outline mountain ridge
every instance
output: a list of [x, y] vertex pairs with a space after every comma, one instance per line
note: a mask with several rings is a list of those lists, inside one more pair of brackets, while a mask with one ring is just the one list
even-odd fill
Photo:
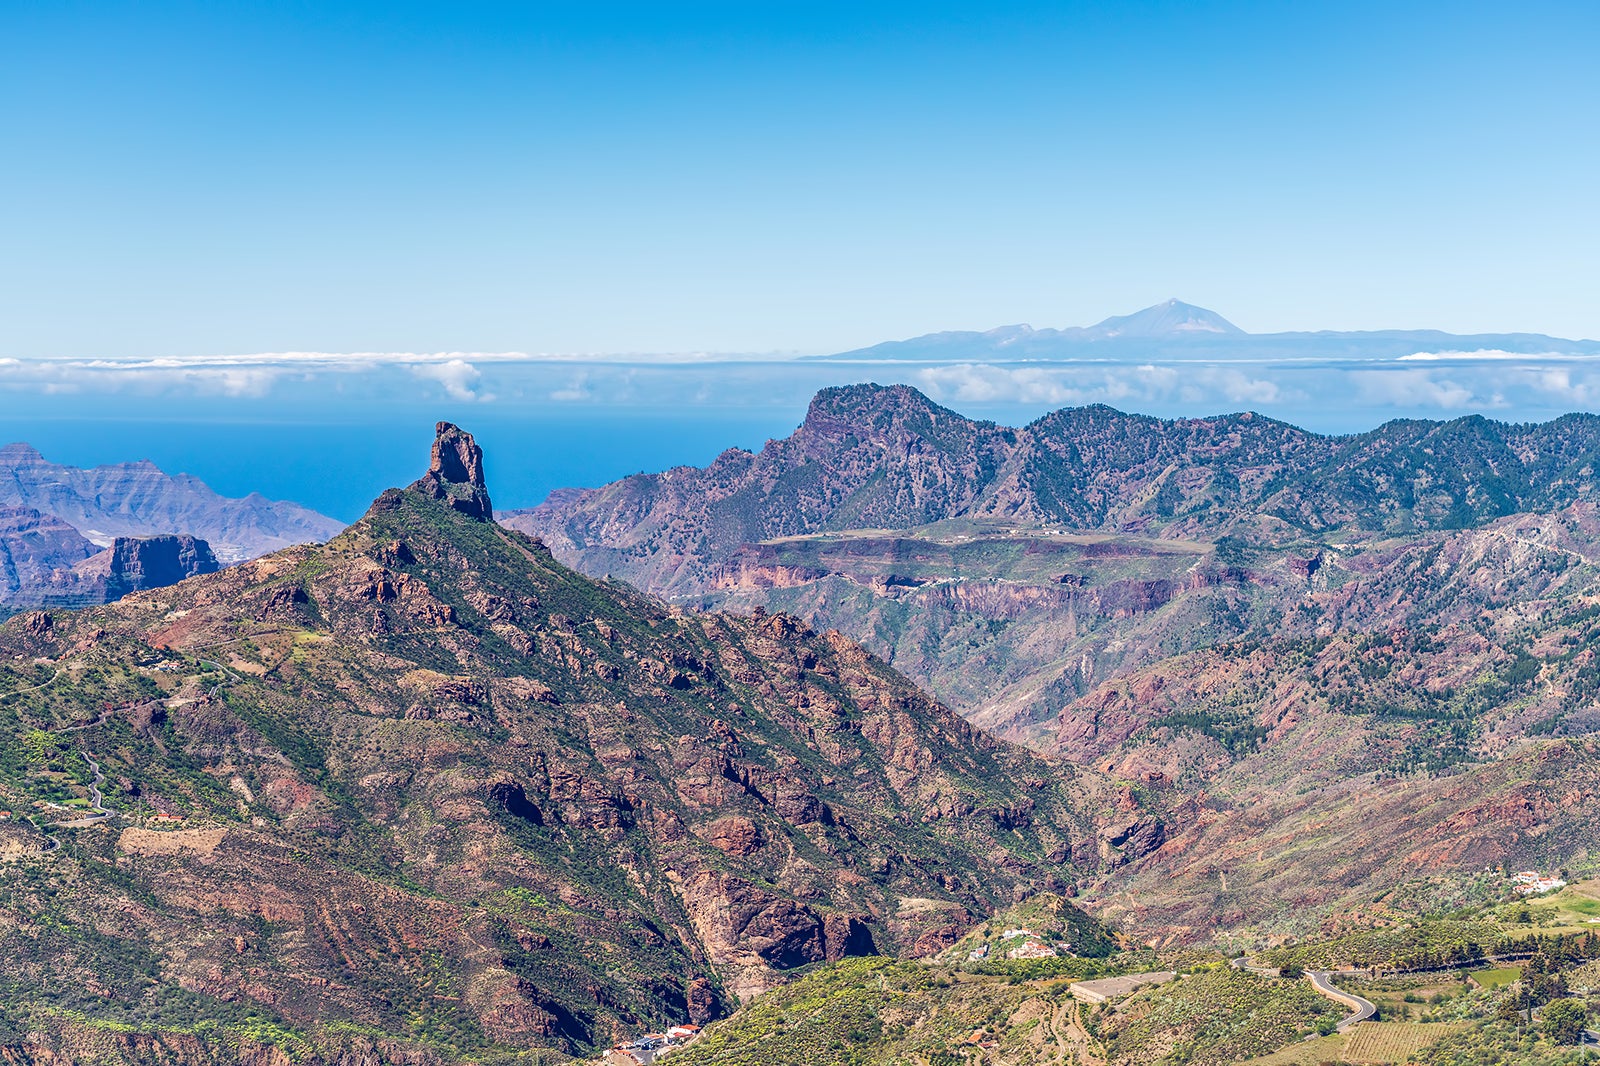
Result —
[[730, 449], [705, 468], [678, 467], [660, 474], [639, 474], [599, 488], [558, 493], [536, 508], [503, 513], [500, 520], [541, 538], [562, 558], [589, 572], [623, 577], [650, 591], [687, 597], [699, 593], [740, 546], [779, 537], [850, 528], [904, 528], [962, 516], [1064, 524], [1070, 528], [1177, 537], [1239, 533], [1271, 544], [1348, 529], [1372, 532], [1461, 527], [1532, 509], [1552, 509], [1600, 494], [1600, 415], [1573, 414], [1541, 424], [1503, 424], [1472, 415], [1448, 422], [1396, 420], [1362, 434], [1323, 436], [1253, 413], [1170, 420], [1123, 413], [1104, 405], [1060, 409], [1017, 429], [972, 419], [940, 406], [910, 386], [872, 384], [821, 389], [794, 435], [767, 443], [758, 453]]
[[61, 520], [104, 549], [118, 537], [142, 537], [160, 534], [188, 535], [206, 540], [223, 563], [235, 563], [295, 543], [328, 539], [343, 526], [338, 522], [293, 502], [270, 500], [256, 492], [239, 498], [224, 497], [190, 474], [168, 475], [148, 460], [81, 468], [50, 462], [32, 445], [17, 441], [0, 447], [0, 506], [31, 508]]
[[971, 360], [1042, 361], [1057, 359], [1152, 356], [1159, 355], [1181, 360], [1247, 355], [1258, 358], [1401, 359], [1419, 352], [1496, 350], [1525, 354], [1600, 354], [1600, 340], [1559, 338], [1526, 332], [1458, 334], [1435, 330], [1285, 331], [1273, 333], [1248, 333], [1215, 312], [1173, 299], [1126, 315], [1110, 317], [1089, 327], [1037, 328], [1020, 324], [983, 331], [942, 331], [812, 358], [826, 360], [962, 362]]

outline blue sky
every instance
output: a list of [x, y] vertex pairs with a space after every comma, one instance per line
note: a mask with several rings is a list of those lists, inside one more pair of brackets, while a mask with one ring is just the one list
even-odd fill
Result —
[[1600, 336], [1599, 91], [1593, 74], [1600, 10], [1594, 3], [1470, 4], [403, 4], [30, 3], [0, 2], [0, 130], [6, 164], [0, 171], [0, 356], [205, 356], [259, 351], [828, 352], [938, 329], [1085, 323], [1174, 296], [1217, 309], [1247, 329], [1423, 327]]
[[1600, 5], [1588, 3], [614, 4], [77, 3], [0, 0], [0, 438], [33, 439], [53, 457], [82, 464], [151, 456], [238, 493], [257, 488], [348, 515], [415, 465], [406, 444], [444, 416], [484, 429], [517, 458], [500, 462], [504, 503], [529, 504], [557, 484], [587, 484], [787, 433], [817, 386], [862, 380], [907, 381], [966, 412], [1018, 423], [1063, 404], [1098, 402], [1170, 416], [1248, 408], [1338, 433], [1401, 416], [1535, 418], [1600, 404], [1595, 358], [1509, 361], [1480, 357], [1378, 366], [1300, 365], [821, 365], [796, 359], [944, 329], [1084, 325], [1175, 296], [1214, 309], [1247, 330], [1426, 328], [1600, 338]]

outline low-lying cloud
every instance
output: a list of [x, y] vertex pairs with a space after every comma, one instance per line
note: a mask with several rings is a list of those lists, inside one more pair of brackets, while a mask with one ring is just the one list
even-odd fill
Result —
[[465, 402], [491, 402], [496, 397], [491, 393], [481, 393], [476, 390], [482, 375], [481, 371], [471, 363], [461, 358], [453, 358], [441, 363], [426, 363], [409, 366], [410, 372], [420, 379], [437, 383], [444, 389], [446, 395], [452, 399]]
[[1361, 370], [1348, 372], [1348, 379], [1354, 386], [1358, 401], [1366, 404], [1413, 408], [1436, 408], [1452, 411], [1475, 407], [1485, 408], [1505, 405], [1502, 400], [1480, 398], [1471, 387], [1454, 380], [1438, 376], [1427, 370]]
[[22, 411], [18, 396], [36, 397], [35, 410], [122, 410], [136, 397], [144, 414], [187, 417], [302, 417], [308, 412], [382, 411], [459, 405], [725, 411], [785, 409], [800, 412], [817, 389], [872, 380], [913, 384], [938, 402], [1010, 419], [1032, 418], [1050, 409], [1097, 403], [1151, 414], [1200, 416], [1247, 409], [1326, 430], [1361, 429], [1393, 416], [1450, 417], [1477, 411], [1508, 419], [1539, 419], [1600, 404], [1600, 357], [1534, 356], [1497, 352], [1425, 352], [1381, 362], [1286, 361], [988, 362], [862, 364], [793, 358], [692, 355], [607, 357], [541, 356], [516, 352], [364, 353], [281, 352], [231, 356], [136, 359], [0, 359], [0, 402]]
[[1099, 367], [1011, 367], [979, 363], [926, 367], [918, 371], [916, 381], [936, 400], [980, 404], [1069, 405], [1167, 402], [1272, 405], [1303, 397], [1299, 392], [1266, 378], [1253, 376], [1233, 368], [1146, 365]]

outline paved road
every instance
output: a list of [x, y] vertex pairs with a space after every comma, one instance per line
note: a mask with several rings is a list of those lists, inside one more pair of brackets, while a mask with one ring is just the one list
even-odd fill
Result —
[[102, 709], [100, 716], [94, 721], [53, 731], [58, 734], [72, 733], [98, 727], [106, 722], [112, 712], [111, 708]]
[[98, 824], [113, 817], [114, 813], [103, 806], [103, 794], [100, 787], [104, 782], [105, 776], [99, 763], [86, 751], [79, 751], [90, 767], [93, 775], [93, 780], [90, 786], [91, 815], [64, 822], [53, 823], [58, 827], [73, 828], [80, 828]]
[[227, 667], [219, 663], [207, 660], [195, 660], [202, 665], [213, 667], [224, 675], [223, 679], [216, 684], [208, 695], [214, 698], [227, 684], [240, 682], [242, 679], [235, 673]]
[[0, 701], [17, 695], [42, 689], [49, 686], [62, 676], [64, 670], [61, 668], [57, 668], [56, 672], [44, 683], [26, 688], [14, 690], [0, 695]]
[[1231, 960], [1230, 965], [1236, 970], [1245, 971], [1261, 977], [1280, 977], [1280, 969], [1276, 967], [1268, 967], [1257, 964], [1250, 956], [1241, 956]]
[[[1305, 975], [1317, 991], [1325, 997], [1352, 1009], [1352, 1013], [1337, 1024], [1337, 1031], [1342, 1032], [1361, 1022], [1374, 1018], [1377, 1013], [1376, 1005], [1362, 997], [1338, 989], [1331, 982], [1331, 978], [1340, 975], [1344, 971], [1306, 971]], [[1354, 971], [1352, 975], [1365, 975]]]
[[106, 778], [99, 763], [90, 756], [86, 751], [81, 751], [83, 756], [90, 767], [94, 776], [90, 787], [91, 797], [91, 809], [102, 816], [109, 817], [112, 813], [103, 807], [103, 795], [100, 788]]

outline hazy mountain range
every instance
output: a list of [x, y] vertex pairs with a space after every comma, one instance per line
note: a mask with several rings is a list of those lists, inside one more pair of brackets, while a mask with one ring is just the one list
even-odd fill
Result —
[[649, 590], [673, 594], [699, 593], [740, 546], [773, 538], [859, 529], [903, 529], [954, 519], [979, 519], [1166, 538], [1243, 536], [1253, 545], [1288, 545], [1300, 540], [1462, 527], [1527, 510], [1549, 510], [1600, 496], [1600, 416], [1575, 414], [1541, 425], [1509, 425], [1474, 416], [1447, 422], [1403, 420], [1348, 437], [1324, 436], [1251, 413], [1166, 421], [1098, 406], [1061, 409], [1019, 429], [964, 417], [907, 386], [862, 385], [822, 390], [794, 434], [755, 453], [730, 449], [709, 466], [637, 475], [600, 488], [559, 492], [538, 507], [505, 515], [507, 523], [544, 538], [558, 554], [591, 572], [621, 576]]
[[1565, 339], [1530, 333], [1458, 335], [1434, 330], [1325, 331], [1249, 334], [1217, 313], [1173, 299], [1128, 315], [1111, 317], [1091, 327], [1039, 328], [1013, 324], [986, 331], [944, 331], [821, 357], [829, 360], [927, 363], [981, 361], [1122, 360], [1141, 357], [1187, 360], [1225, 359], [1397, 360], [1417, 354], [1492, 352], [1537, 355], [1600, 355], [1600, 341]]
[[105, 548], [118, 536], [136, 537], [162, 533], [185, 534], [206, 540], [223, 563], [237, 562], [295, 543], [325, 540], [341, 528], [341, 523], [294, 503], [269, 500], [257, 493], [238, 499], [221, 496], [200, 480], [187, 474], [168, 475], [147, 460], [83, 469], [50, 462], [28, 444], [15, 443], [0, 447], [0, 506], [31, 508], [57, 518], [77, 529], [85, 538]]
[[147, 461], [83, 469], [49, 462], [31, 445], [15, 443], [0, 448], [0, 614], [38, 605], [76, 606], [106, 602], [134, 590], [159, 586], [296, 543], [327, 540], [341, 524], [297, 504], [269, 500], [256, 493], [242, 499], [223, 498], [194, 476], [169, 476]]

